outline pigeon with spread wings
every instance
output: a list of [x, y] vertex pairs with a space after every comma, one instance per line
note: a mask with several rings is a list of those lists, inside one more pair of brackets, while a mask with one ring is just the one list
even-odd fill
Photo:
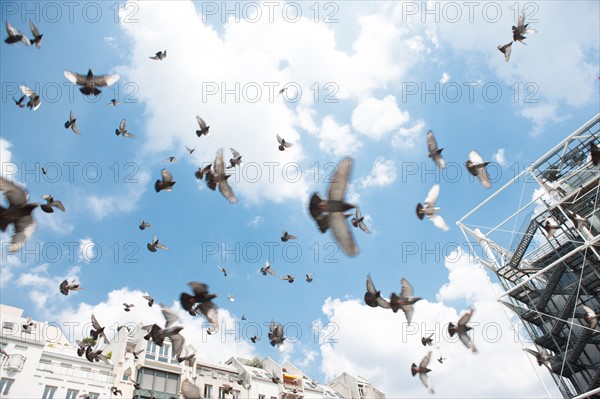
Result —
[[194, 316], [199, 313], [206, 317], [210, 324], [207, 330], [208, 334], [212, 334], [218, 331], [218, 315], [217, 306], [211, 301], [219, 295], [215, 294], [210, 294], [208, 290], [208, 285], [197, 282], [191, 282], [187, 284], [194, 291], [194, 296], [184, 292], [180, 294], [180, 302], [182, 306], [190, 315]]
[[437, 142], [435, 136], [430, 129], [427, 134], [427, 138], [428, 152], [429, 152], [428, 157], [431, 158], [438, 167], [443, 170], [445, 167], [445, 161], [441, 154], [444, 148], [438, 148]]
[[223, 154], [223, 150], [219, 149], [216, 156], [214, 164], [213, 163], [214, 172], [210, 170], [206, 172], [206, 183], [210, 189], [215, 190], [217, 186], [222, 195], [232, 204], [237, 203], [237, 199], [227, 181], [227, 179], [232, 175], [226, 175], [225, 170]]
[[172, 174], [166, 169], [164, 167], [161, 171], [161, 176], [162, 180], [158, 179], [156, 181], [154, 186], [157, 193], [161, 191], [169, 191], [169, 192], [173, 190], [173, 186], [177, 183], [173, 181], [173, 177]]
[[121, 77], [118, 75], [94, 75], [91, 69], [89, 69], [87, 75], [82, 75], [74, 72], [64, 71], [65, 77], [74, 84], [81, 86], [79, 89], [82, 94], [90, 96], [93, 95], [98, 95], [102, 92], [98, 87], [110, 86], [117, 82]]
[[471, 309], [463, 314], [458, 321], [456, 326], [454, 323], [449, 323], [448, 328], [448, 332], [452, 338], [457, 332], [462, 343], [474, 353], [477, 353], [477, 350], [474, 345], [467, 333], [473, 327], [466, 326], [472, 316], [475, 309]]
[[525, 44], [522, 40], [526, 39], [525, 34], [533, 34], [538, 32], [536, 30], [528, 27], [529, 24], [525, 24], [525, 9], [523, 9], [520, 14], [518, 20], [517, 26], [512, 25], [513, 40]]
[[80, 135], [80, 132], [76, 124], [76, 119], [74, 114], [72, 110], [70, 113], [69, 120], [65, 122], [64, 127], [67, 129], [71, 128], [73, 132], [77, 134], [78, 135]]
[[413, 288], [407, 280], [403, 277], [401, 281], [402, 290], [401, 291], [400, 296], [398, 296], [394, 293], [391, 294], [390, 301], [390, 306], [395, 314], [400, 308], [405, 314], [408, 324], [410, 324], [412, 317], [414, 313], [414, 303], [422, 299], [421, 297], [417, 297], [413, 296]]
[[487, 165], [491, 162], [484, 162], [481, 156], [474, 150], [470, 152], [469, 157], [465, 164], [470, 174], [478, 178], [482, 186], [486, 189], [491, 188], [491, 184], [489, 176], [486, 169]]
[[325, 232], [330, 226], [332, 230], [334, 237], [347, 255], [352, 256], [357, 255], [359, 251], [350, 229], [345, 220], [347, 216], [343, 213], [357, 206], [344, 202], [344, 195], [346, 190], [352, 162], [352, 158], [345, 158], [340, 163], [338, 169], [334, 175], [328, 190], [328, 199], [324, 200], [319, 197], [317, 193], [313, 194], [310, 200], [309, 207], [310, 214], [317, 223], [321, 232]]
[[12, 254], [18, 251], [32, 235], [36, 228], [36, 224], [32, 216], [32, 212], [40, 204], [28, 202], [28, 195], [26, 191], [12, 182], [0, 176], [0, 192], [3, 192], [9, 203], [9, 207], [7, 208], [0, 206], [0, 229], [3, 233], [11, 223], [14, 225], [14, 232], [11, 240], [11, 244], [8, 248], [8, 252]]
[[29, 40], [31, 45], [35, 44], [35, 45], [38, 49], [41, 48], [41, 44], [43, 36], [43, 34], [40, 34], [37, 28], [34, 24], [32, 20], [30, 18], [29, 25], [29, 26], [33, 36], [33, 37], [34, 38]]
[[23, 93], [25, 95], [28, 97], [28, 101], [26, 106], [32, 110], [32, 111], [36, 111], [41, 105], [41, 97], [33, 90], [27, 87], [27, 86], [22, 85], [21, 84], [20, 89]]
[[414, 362], [411, 366], [411, 372], [413, 376], [419, 373], [419, 377], [423, 384], [428, 390], [432, 395], [434, 392], [433, 386], [427, 375], [431, 370], [427, 367], [429, 363], [431, 355], [431, 352], [428, 352], [426, 356], [423, 358], [418, 367]]
[[19, 42], [23, 42], [26, 46], [30, 46], [31, 43], [27, 37], [15, 28], [7, 21], [6, 24], [6, 28], [8, 35], [9, 36], [5, 39], [5, 43], [10, 44], [16, 44]]
[[366, 282], [366, 292], [364, 296], [364, 300], [367, 305], [374, 308], [379, 307], [389, 309], [391, 304], [381, 297], [380, 291], [376, 290], [371, 278], [370, 274], [368, 274]]
[[423, 205], [420, 203], [417, 205], [416, 212], [419, 219], [423, 220], [424, 216], [427, 216], [432, 223], [437, 227], [444, 231], [448, 231], [449, 228], [442, 217], [436, 213], [441, 209], [435, 206], [439, 195], [440, 188], [439, 184], [435, 184], [430, 190], [425, 200]]

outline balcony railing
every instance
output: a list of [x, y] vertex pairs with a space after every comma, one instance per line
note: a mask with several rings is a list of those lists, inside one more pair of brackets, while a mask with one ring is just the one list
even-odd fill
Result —
[[10, 371], [21, 371], [25, 363], [26, 359], [26, 357], [22, 355], [18, 354], [11, 354], [8, 358], [4, 365], [4, 369]]

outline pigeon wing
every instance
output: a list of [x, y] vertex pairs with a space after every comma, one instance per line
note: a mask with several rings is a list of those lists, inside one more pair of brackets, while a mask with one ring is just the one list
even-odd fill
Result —
[[25, 190], [18, 186], [14, 183], [0, 176], [0, 191], [4, 193], [11, 206], [21, 206], [26, 204], [28, 195]]
[[402, 278], [401, 281], [401, 285], [402, 289], [400, 294], [401, 298], [408, 298], [412, 296], [413, 296], [413, 288], [409, 282], [404, 278]]
[[207, 126], [205, 122], [201, 117], [197, 115], [196, 118], [200, 128], [202, 130], [206, 129]]
[[436, 203], [439, 196], [440, 187], [439, 184], [435, 184], [429, 191], [427, 196], [425, 200], [425, 205], [430, 207], [434, 207]]
[[351, 232], [345, 220], [345, 218], [341, 212], [334, 212], [329, 215], [329, 224], [333, 231], [333, 235], [347, 255], [352, 256], [358, 254], [358, 248]]
[[171, 183], [173, 179], [173, 178], [172, 174], [166, 169], [163, 168], [161, 172], [163, 182], [166, 183]]
[[449, 230], [449, 226], [445, 223], [444, 219], [439, 215], [436, 214], [434, 215], [429, 216], [429, 220], [437, 227], [444, 231], [448, 231]]
[[[328, 194], [329, 201], [330, 200], [342, 201], [346, 189], [351, 167], [352, 162], [352, 158], [346, 158], [340, 162], [338, 169], [334, 175], [329, 187]], [[343, 217], [340, 215], [343, 222]]]
[[474, 311], [474, 309], [471, 309], [468, 311], [460, 317], [458, 321], [458, 325], [463, 326], [467, 324], [472, 316]]
[[161, 304], [160, 306], [164, 317], [166, 321], [165, 328], [168, 328], [179, 321], [178, 317], [172, 310], [165, 306], [165, 305]]
[[203, 399], [202, 395], [200, 393], [200, 389], [195, 385], [187, 379], [182, 383], [182, 384], [181, 388], [182, 394], [185, 399]]
[[234, 204], [238, 201], [231, 188], [226, 180], [223, 180], [218, 183], [218, 188], [221, 193], [230, 203]]
[[113, 75], [106, 75], [94, 76], [94, 82], [95, 86], [110, 86], [119, 81], [120, 77], [119, 75], [115, 74]]
[[87, 83], [87, 77], [83, 75], [76, 73], [68, 71], [64, 71], [64, 76], [70, 81], [75, 84], [80, 85], [86, 85]]

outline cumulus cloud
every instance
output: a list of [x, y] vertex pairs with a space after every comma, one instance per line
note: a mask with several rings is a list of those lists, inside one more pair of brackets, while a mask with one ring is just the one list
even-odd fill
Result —
[[17, 167], [15, 163], [11, 162], [12, 158], [12, 154], [11, 150], [12, 144], [7, 140], [3, 138], [0, 138], [0, 160], [1, 164], [0, 175], [6, 177], [8, 177], [17, 171]]
[[61, 308], [65, 301], [65, 297], [59, 292], [59, 285], [65, 279], [70, 281], [77, 280], [81, 269], [77, 266], [71, 267], [66, 274], [58, 276], [52, 276], [48, 270], [48, 264], [43, 264], [34, 268], [29, 272], [21, 274], [15, 283], [18, 286], [27, 288], [30, 300], [34, 303], [38, 311], [47, 316], [54, 315], [57, 310]]
[[139, 205], [140, 201], [148, 189], [150, 180], [150, 175], [146, 172], [141, 172], [136, 175], [138, 182], [134, 184], [128, 183], [123, 183], [125, 188], [122, 192], [115, 194], [90, 194], [85, 200], [85, 204], [91, 213], [97, 220], [101, 220], [108, 216], [116, 216], [122, 214], [126, 214], [135, 210]]
[[94, 260], [97, 255], [95, 249], [95, 245], [96, 245], [94, 241], [88, 237], [79, 240], [79, 261], [86, 262], [84, 263], [89, 263]]
[[319, 146], [322, 150], [340, 157], [354, 154], [363, 146], [351, 132], [350, 126], [346, 124], [338, 124], [335, 120], [333, 116], [328, 116], [323, 119], [319, 134], [320, 142]]
[[443, 71], [442, 77], [441, 77], [439, 82], [442, 84], [448, 83], [450, 79], [450, 75], [448, 73], [444, 72]]
[[387, 160], [382, 156], [378, 156], [374, 162], [370, 174], [362, 180], [362, 188], [373, 187], [382, 187], [390, 185], [396, 180], [397, 176], [396, 165], [394, 160]]
[[505, 166], [506, 165], [505, 150], [506, 149], [500, 148], [493, 156], [493, 160], [501, 166]]
[[[517, 319], [495, 300], [502, 287], [489, 280], [488, 276], [460, 249], [448, 255], [445, 265], [449, 273], [448, 281], [440, 290], [435, 301], [424, 299], [416, 303], [414, 316], [411, 325], [407, 325], [402, 311], [397, 314], [381, 308], [370, 308], [357, 299], [326, 299], [322, 309], [327, 322], [337, 325], [335, 340], [321, 345], [321, 370], [329, 380], [344, 371], [367, 378], [388, 397], [431, 397], [417, 378], [412, 378], [408, 370], [411, 363], [418, 363], [430, 348], [423, 348], [419, 339], [426, 334], [434, 333], [434, 340], [440, 349], [433, 348], [433, 358], [442, 356], [448, 359], [443, 366], [434, 360], [429, 365], [433, 371], [430, 376], [438, 396], [447, 397], [546, 397], [542, 384], [538, 379], [538, 367], [529, 355], [523, 351], [521, 339], [512, 324]], [[473, 355], [456, 337], [451, 338], [447, 332], [448, 322], [456, 322], [460, 316], [470, 305], [476, 309], [470, 323], [474, 326], [471, 336], [479, 352]], [[554, 396], [560, 396], [547, 370], [539, 370], [540, 378]], [[448, 305], [448, 301], [467, 301], [467, 306], [456, 309]], [[388, 289], [389, 285], [373, 276], [378, 289]], [[399, 365], [406, 365], [406, 372], [389, 372], [398, 369]], [[472, 385], [477, 381], [487, 381], [475, 389]], [[419, 294], [419, 288], [415, 285], [415, 294]]]
[[389, 95], [380, 100], [375, 98], [368, 98], [362, 101], [353, 111], [351, 120], [353, 128], [358, 132], [378, 141], [408, 121], [410, 117], [408, 112], [400, 110], [397, 105], [396, 99], [393, 95]]

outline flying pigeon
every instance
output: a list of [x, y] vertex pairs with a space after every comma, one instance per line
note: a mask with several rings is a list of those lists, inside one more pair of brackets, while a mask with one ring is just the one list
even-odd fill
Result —
[[430, 358], [432, 352], [428, 352], [426, 356], [423, 358], [418, 367], [414, 362], [411, 367], [411, 372], [414, 377], [418, 373], [423, 385], [427, 388], [429, 392], [433, 394], [434, 392], [433, 386], [427, 375], [431, 370], [427, 368]]
[[54, 212], [53, 207], [54, 207], [64, 212], [65, 212], [65, 208], [61, 201], [58, 201], [54, 200], [53, 196], [49, 194], [45, 194], [42, 198], [48, 202], [46, 204], [42, 204], [40, 207], [44, 212], [48, 213], [52, 213]]
[[145, 230], [147, 228], [152, 228], [152, 225], [150, 223], [146, 222], [143, 220], [142, 219], [139, 225], [139, 229], [141, 230]]
[[124, 309], [124, 311], [129, 312], [130, 312], [131, 308], [135, 306], [136, 305], [132, 304], [123, 303]]
[[107, 364], [109, 364], [107, 357], [101, 353], [104, 350], [95, 350], [97, 351], [92, 350], [91, 346], [88, 346], [85, 353], [86, 359], [91, 362], [97, 361], [95, 362], [102, 361]]
[[486, 169], [487, 165], [491, 162], [484, 162], [480, 155], [476, 151], [472, 150], [469, 155], [469, 160], [467, 160], [465, 165], [470, 173], [478, 178], [482, 186], [487, 189], [491, 188], [491, 184], [489, 176]]
[[187, 146], [185, 146], [186, 149], [190, 155], [195, 151], [195, 148], [191, 148]]
[[118, 389], [116, 389], [118, 388], [114, 386], [110, 388], [112, 389], [111, 390], [112, 394], [116, 396], [118, 393], [121, 397], [122, 395], [122, 391]]
[[277, 94], [281, 95], [289, 88], [285, 86], [277, 92], [279, 93]]
[[247, 390], [249, 390], [251, 387], [251, 385], [247, 383], [240, 379], [240, 380], [235, 381], [239, 384], [237, 385], [242, 385], [243, 388]]
[[311, 283], [313, 280], [314, 272], [313, 272], [306, 274], [306, 282]]
[[437, 359], [439, 363], [443, 364], [444, 360], [447, 360], [447, 358], [444, 358], [441, 356]]
[[508, 62], [510, 58], [512, 46], [513, 42], [511, 41], [510, 43], [503, 45], [498, 45], [497, 47], [500, 52], [504, 54], [505, 61]]
[[194, 349], [190, 344], [185, 347], [185, 351], [186, 355], [177, 357], [177, 360], [179, 363], [186, 362], [187, 366], [192, 367], [193, 367], [195, 361], [195, 357], [196, 353]]
[[143, 298], [147, 300], [148, 302], [148, 306], [151, 307], [154, 303], [154, 298], [150, 297], [152, 296], [147, 295], [143, 295]]
[[196, 131], [197, 136], [200, 137], [203, 135], [208, 135], [209, 133], [210, 126], [207, 126], [205, 122], [201, 117], [197, 115], [196, 118], [199, 125], [200, 129]]
[[414, 313], [414, 308], [413, 304], [418, 301], [422, 299], [421, 297], [413, 297], [413, 288], [408, 281], [402, 277], [401, 282], [402, 289], [399, 297], [394, 293], [391, 294], [390, 301], [390, 306], [395, 314], [400, 308], [404, 312], [407, 320], [407, 323], [410, 324], [412, 317]]
[[139, 390], [141, 390], [141, 385], [131, 378], [131, 375], [128, 376], [129, 380], [133, 383], [134, 389]]
[[115, 129], [115, 133], [117, 136], [122, 135], [122, 136], [127, 138], [131, 138], [135, 137], [135, 135], [128, 132], [126, 128], [126, 119], [122, 119], [122, 120], [120, 123], [119, 128]]
[[255, 343], [262, 338], [255, 336], [251, 337], [250, 339], [252, 343]]
[[169, 250], [170, 249], [163, 244], [159, 243], [159, 241], [156, 235], [157, 234], [154, 234], [152, 243], [148, 243], [147, 246], [148, 250], [151, 252], [156, 252], [157, 249]]
[[425, 346], [429, 345], [430, 346], [436, 346], [433, 342], [433, 338], [434, 334], [433, 333], [426, 337], [422, 337], [421, 340], [422, 345]]
[[18, 107], [20, 108], [24, 108], [26, 106], [24, 102], [24, 101], [27, 96], [25, 95], [21, 96], [18, 101], [13, 96], [13, 100]]
[[168, 159], [163, 160], [163, 163], [170, 163], [177, 162], [177, 160], [175, 156], [171, 156], [167, 158]]
[[175, 325], [179, 320], [176, 314], [170, 309], [161, 303], [161, 310], [166, 321], [164, 329], [156, 324], [149, 326], [142, 326], [143, 329], [150, 332], [143, 338], [147, 340], [151, 338], [154, 343], [159, 346], [162, 346], [166, 337], [170, 338], [173, 350], [173, 357], [177, 357], [180, 356], [185, 340], [179, 333], [184, 327]]
[[185, 399], [203, 399], [202, 395], [200, 393], [200, 389], [195, 385], [187, 379], [185, 380], [184, 380], [181, 387], [181, 391], [184, 398]]
[[390, 304], [386, 300], [382, 298], [379, 291], [377, 291], [375, 287], [369, 274], [368, 276], [367, 274], [366, 287], [367, 290], [364, 296], [365, 303], [369, 306], [374, 308], [379, 307], [390, 309]]
[[242, 322], [243, 320], [247, 320], [246, 316], [244, 315], [243, 314], [241, 318]]
[[218, 266], [218, 270], [224, 274], [224, 277], [227, 277], [227, 271], [225, 267], [223, 266]]
[[474, 309], [471, 309], [462, 315], [458, 321], [457, 326], [453, 323], [449, 323], [448, 328], [448, 332], [452, 338], [457, 332], [462, 343], [474, 353], [478, 353], [473, 343], [469, 337], [467, 332], [473, 328], [466, 325], [473, 315]]
[[359, 228], [366, 233], [370, 233], [370, 231], [364, 222], [364, 216], [362, 216], [359, 208], [356, 208], [355, 217], [351, 218], [351, 223], [355, 228]]
[[6, 28], [8, 35], [9, 36], [5, 39], [5, 43], [10, 44], [16, 44], [21, 41], [27, 46], [31, 46], [29, 45], [31, 44], [28, 38], [19, 31], [10, 25], [10, 24], [7, 20], [6, 24]]
[[577, 229], [581, 231], [584, 228], [590, 229], [590, 222], [586, 219], [570, 210], [566, 211], [568, 217], [573, 223]]
[[427, 216], [432, 223], [437, 227], [444, 231], [448, 231], [450, 229], [445, 222], [442, 217], [436, 213], [441, 209], [435, 206], [435, 205], [439, 195], [440, 188], [439, 184], [435, 184], [430, 190], [424, 202], [425, 205], [418, 203], [416, 210], [417, 215], [419, 219], [423, 220], [424, 216]]
[[278, 149], [280, 150], [278, 151], [283, 151], [287, 148], [291, 147], [294, 144], [287, 142], [277, 134], [276, 137], [279, 144]]
[[156, 53], [155, 52], [155, 56], [149, 57], [150, 59], [157, 60], [162, 60], [167, 57], [167, 52], [165, 49], [164, 51], [160, 51]]
[[268, 337], [271, 345], [274, 346], [283, 344], [285, 337], [283, 337], [283, 326], [279, 323], [276, 327], [273, 319], [270, 324], [270, 330], [268, 334]]
[[211, 325], [208, 329], [208, 333], [212, 334], [218, 331], [218, 314], [216, 305], [211, 301], [219, 295], [215, 294], [210, 294], [208, 290], [208, 285], [197, 282], [191, 282], [187, 284], [194, 290], [194, 295], [191, 295], [184, 292], [180, 296], [180, 302], [183, 308], [190, 313], [190, 315], [195, 316], [198, 312], [205, 316]]
[[205, 174], [211, 170], [212, 164], [208, 164], [207, 166], [203, 167], [199, 167], [197, 171], [195, 172], [195, 176], [198, 180], [202, 180]]
[[278, 375], [275, 371], [276, 370], [272, 370], [272, 376], [271, 378], [273, 383], [277, 384], [281, 383], [280, 377]]
[[81, 135], [77, 127], [76, 123], [76, 119], [74, 115], [73, 111], [70, 112], [69, 120], [65, 122], [64, 126], [67, 129], [71, 128], [75, 134]]
[[232, 148], [230, 148], [230, 149], [232, 153], [232, 158], [230, 158], [230, 165], [227, 169], [234, 168], [242, 163], [241, 158], [242, 158], [241, 154], [234, 149]]
[[38, 109], [41, 105], [41, 99], [39, 95], [29, 88], [21, 84], [20, 89], [29, 99], [27, 103], [27, 107], [34, 111]]
[[35, 328], [35, 321], [34, 323], [29, 315], [27, 315], [26, 317], [26, 321], [23, 325], [22, 323], [22, 329], [25, 331], [31, 330]]
[[68, 295], [69, 291], [78, 291], [84, 289], [78, 284], [74, 282], [76, 281], [73, 281], [70, 285], [66, 279], [62, 281], [60, 285], [59, 290], [63, 295]]
[[227, 296], [230, 301], [233, 302], [235, 301], [235, 298], [234, 297], [230, 292]]
[[544, 365], [550, 369], [552, 368], [552, 365], [550, 359], [551, 359], [545, 351], [541, 352], [538, 352], [534, 350], [527, 348], [525, 348], [526, 351], [535, 357], [539, 366], [540, 366]]
[[29, 26], [33, 36], [33, 39], [30, 39], [29, 41], [31, 45], [35, 44], [35, 45], [38, 49], [41, 48], [41, 45], [43, 34], [40, 34], [37, 28], [33, 23], [31, 19], [30, 18], [29, 25]]
[[109, 341], [104, 331], [105, 327], [101, 327], [101, 326], [98, 322], [93, 314], [92, 314], [91, 318], [93, 330], [91, 328], [90, 335], [94, 340], [98, 340], [100, 336], [102, 336], [106, 345], [110, 342]]
[[293, 235], [288, 234], [288, 232], [284, 230], [282, 232], [281, 240], [282, 242], [286, 242], [293, 239], [297, 239], [297, 237]]
[[108, 103], [106, 104], [109, 106], [117, 106], [115, 105], [122, 103], [120, 102], [116, 99], [110, 99], [112, 100]]
[[213, 190], [218, 186], [219, 190], [224, 197], [232, 204], [237, 203], [237, 199], [234, 194], [227, 181], [227, 179], [232, 175], [226, 175], [223, 157], [223, 150], [219, 149], [216, 156], [215, 161], [213, 165], [215, 171], [210, 171], [206, 172], [206, 182], [209, 188]]
[[287, 282], [289, 283], [293, 283], [294, 281], [295, 276], [292, 274], [288, 274], [288, 275], [280, 277], [280, 279], [289, 281]]
[[586, 321], [588, 328], [593, 329], [597, 326], [598, 322], [598, 316], [596, 312], [591, 308], [585, 305], [582, 305], [585, 312], [584, 315], [584, 320]]
[[267, 260], [264, 267], [261, 267], [260, 272], [264, 275], [262, 276], [266, 276], [268, 272], [271, 276], [276, 276], [276, 272], [272, 269], [268, 261], [269, 260]]
[[126, 352], [131, 353], [132, 353], [135, 360], [137, 360], [139, 359], [139, 355], [144, 351], [144, 348], [141, 349], [137, 351], [129, 350]]
[[0, 206], [0, 229], [3, 233], [11, 223], [14, 225], [14, 232], [11, 240], [11, 244], [8, 248], [8, 252], [12, 254], [18, 251], [32, 235], [35, 230], [36, 224], [32, 216], [32, 212], [39, 205], [36, 203], [28, 203], [28, 194], [21, 188], [12, 182], [0, 176], [0, 192], [4, 192], [4, 194], [9, 203], [9, 207], [7, 208]]
[[157, 193], [164, 190], [165, 191], [172, 191], [173, 186], [177, 183], [173, 181], [173, 177], [172, 174], [166, 169], [164, 167], [161, 171], [162, 181], [157, 179], [154, 186]]
[[41, 167], [41, 170], [44, 175], [47, 175], [47, 170], [43, 167]]
[[525, 10], [523, 9], [520, 14], [518, 20], [517, 26], [512, 25], [513, 40], [525, 44], [522, 40], [526, 39], [525, 34], [533, 34], [537, 32], [536, 30], [528, 27], [529, 24], [524, 24], [525, 18]]
[[345, 158], [340, 164], [329, 186], [327, 200], [322, 200], [316, 192], [311, 197], [309, 205], [309, 211], [312, 217], [317, 223], [322, 234], [331, 226], [334, 237], [347, 255], [352, 256], [357, 255], [359, 251], [348, 225], [346, 224], [344, 212], [354, 208], [355, 206], [344, 202], [344, 197], [350, 172], [352, 162], [352, 158]]
[[102, 91], [97, 87], [110, 86], [117, 82], [121, 77], [118, 75], [94, 75], [91, 69], [89, 69], [87, 75], [83, 75], [68, 71], [64, 71], [65, 77], [74, 84], [81, 86], [79, 89], [82, 94], [91, 96], [92, 95], [99, 95]]
[[546, 231], [546, 238], [549, 239], [553, 237], [555, 233], [559, 228], [560, 227], [557, 222], [553, 219], [549, 217], [541, 227]]
[[600, 163], [600, 149], [597, 145], [592, 142], [590, 142], [590, 150], [592, 162], [593, 165], [596, 166]]
[[433, 133], [430, 129], [427, 134], [427, 138], [428, 152], [429, 152], [428, 157], [431, 158], [438, 167], [443, 170], [445, 167], [445, 161], [440, 153], [443, 151], [443, 148], [438, 148], [437, 142]]
[[232, 394], [233, 387], [232, 386], [228, 384], [224, 384], [222, 387], [223, 396], [228, 394]]

